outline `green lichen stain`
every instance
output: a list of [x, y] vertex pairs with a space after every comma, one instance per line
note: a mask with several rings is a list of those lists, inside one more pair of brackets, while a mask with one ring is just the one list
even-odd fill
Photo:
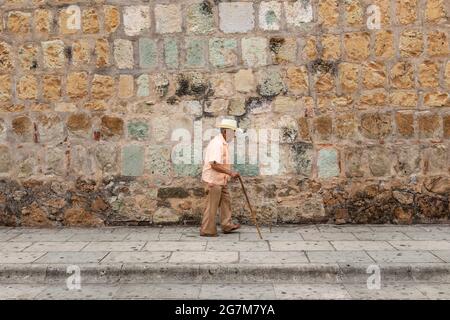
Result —
[[174, 169], [176, 176], [181, 177], [179, 176], [184, 176], [199, 177], [201, 173], [202, 166], [201, 165], [189, 164], [174, 164]]
[[144, 139], [148, 138], [148, 128], [149, 130], [148, 124], [145, 123], [140, 121], [136, 121], [138, 122], [130, 122], [128, 125], [128, 132], [131, 139], [138, 140], [144, 140]]
[[277, 19], [277, 17], [274, 11], [272, 10], [268, 11], [267, 10], [265, 17], [266, 23], [269, 25], [276, 23]]
[[205, 41], [201, 39], [190, 39], [187, 41], [186, 60], [186, 65], [189, 66], [194, 67], [203, 66], [205, 63], [205, 61], [203, 49], [205, 45]]
[[140, 66], [144, 68], [148, 68], [156, 66], [158, 61], [157, 56], [157, 46], [155, 41], [151, 39], [144, 38], [140, 38], [139, 43], [140, 65]]
[[123, 162], [122, 169], [122, 174], [125, 176], [139, 176], [143, 174], [144, 168], [144, 147], [137, 145], [128, 145], [123, 148], [123, 154], [122, 158]]
[[177, 41], [174, 39], [165, 39], [164, 41], [165, 55], [165, 62], [168, 68], [177, 68], [178, 66], [178, 54], [179, 56]]

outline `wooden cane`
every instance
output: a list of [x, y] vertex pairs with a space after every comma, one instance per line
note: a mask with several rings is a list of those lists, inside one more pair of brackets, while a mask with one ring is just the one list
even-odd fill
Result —
[[247, 194], [242, 180], [241, 176], [238, 176], [244, 194], [248, 205], [250, 210], [251, 216], [255, 225], [260, 238], [261, 239], [263, 239], [257, 222], [256, 215], [253, 210], [251, 205]]

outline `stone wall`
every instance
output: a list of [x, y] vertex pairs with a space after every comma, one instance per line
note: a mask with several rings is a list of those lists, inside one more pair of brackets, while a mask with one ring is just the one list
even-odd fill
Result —
[[[244, 130], [279, 128], [280, 171], [276, 174], [265, 174], [261, 164], [240, 164], [236, 167], [243, 175], [252, 201], [262, 223], [350, 222], [355, 223], [389, 223], [448, 222], [450, 213], [450, 99], [449, 22], [450, 2], [443, 0], [300, 0], [296, 1], [142, 0], [0, 0], [0, 225], [45, 226], [77, 225], [92, 226], [123, 224], [198, 223], [202, 213], [204, 193], [199, 177], [200, 165], [174, 163], [172, 151], [178, 142], [170, 138], [175, 129], [184, 128], [195, 136], [194, 123], [200, 123], [202, 132], [213, 127], [218, 116], [235, 116]], [[238, 182], [230, 185], [237, 220], [248, 222], [248, 213]]]

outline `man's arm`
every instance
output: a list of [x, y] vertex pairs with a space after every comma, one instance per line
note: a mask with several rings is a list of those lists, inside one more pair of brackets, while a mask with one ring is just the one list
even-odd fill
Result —
[[235, 178], [239, 177], [239, 173], [238, 172], [234, 172], [226, 168], [226, 166], [218, 163], [214, 161], [210, 163], [212, 169], [219, 172], [229, 175], [233, 178]]

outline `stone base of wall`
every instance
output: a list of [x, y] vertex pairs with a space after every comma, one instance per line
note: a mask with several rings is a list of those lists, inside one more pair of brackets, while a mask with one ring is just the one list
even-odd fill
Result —
[[[200, 225], [205, 195], [202, 184], [195, 179], [188, 183], [186, 179], [171, 182], [170, 187], [155, 187], [145, 179], [116, 176], [99, 181], [80, 179], [73, 181], [47, 181], [29, 180], [20, 182], [6, 179], [0, 180], [0, 225], [7, 226], [49, 227], [68, 226], [98, 227], [112, 225], [139, 225], [184, 224]], [[386, 223], [401, 224], [424, 223], [450, 223], [450, 177], [438, 177], [383, 181], [379, 180], [345, 181], [340, 180], [323, 182], [309, 179], [294, 178], [246, 178], [246, 187], [260, 223], [264, 225], [290, 223]], [[230, 185], [234, 218], [242, 223], [251, 223], [249, 212], [239, 184], [233, 181]]]

